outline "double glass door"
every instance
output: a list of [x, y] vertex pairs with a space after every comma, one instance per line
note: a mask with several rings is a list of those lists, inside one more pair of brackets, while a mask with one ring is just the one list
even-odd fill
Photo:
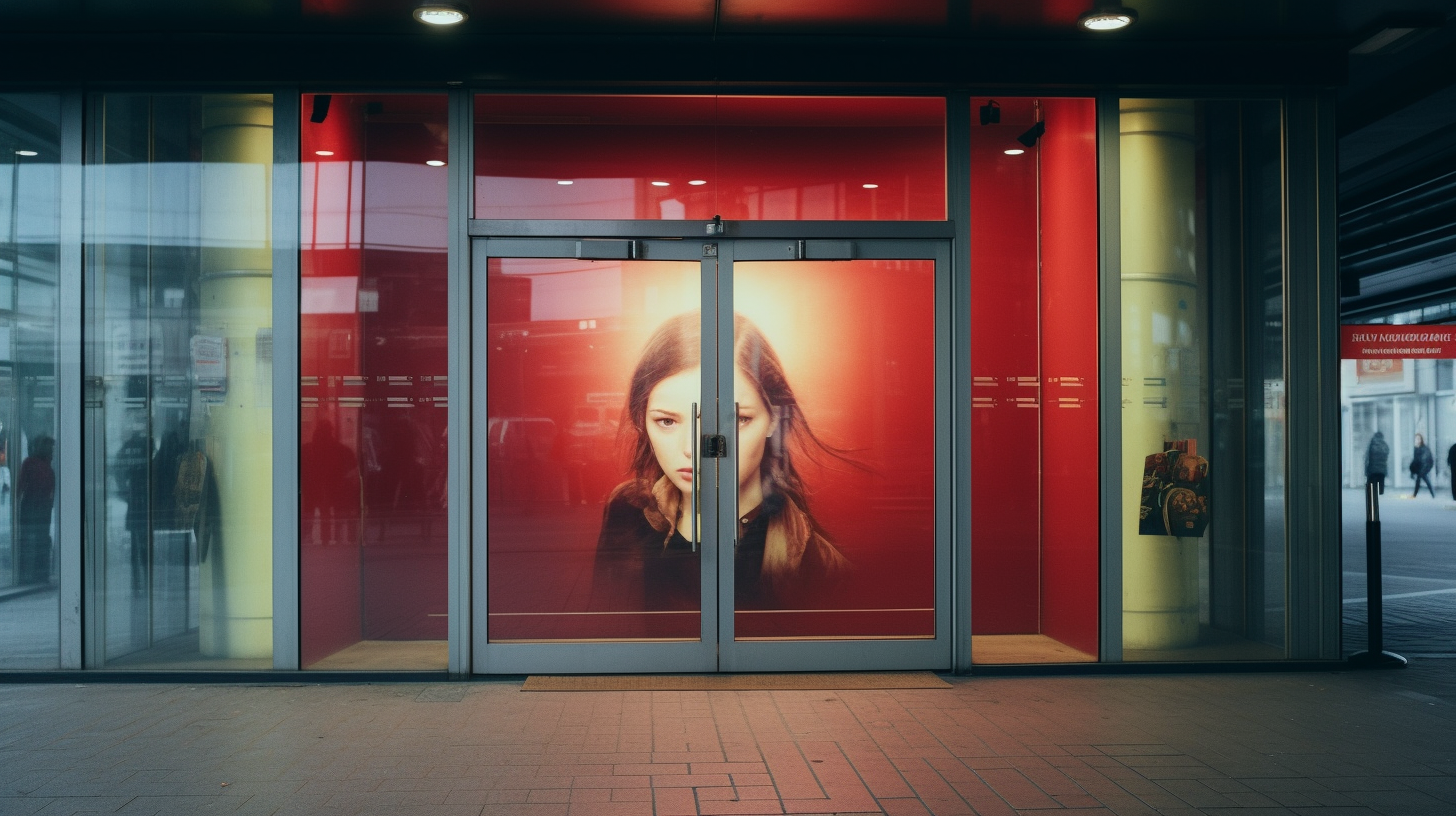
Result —
[[682, 240], [481, 239], [473, 244], [473, 670], [480, 673], [913, 669], [949, 667], [949, 483], [946, 342], [948, 243], [938, 241], [686, 239]]

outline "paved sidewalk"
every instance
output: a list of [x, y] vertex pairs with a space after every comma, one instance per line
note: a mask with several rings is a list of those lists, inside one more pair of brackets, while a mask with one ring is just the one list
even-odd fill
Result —
[[953, 678], [950, 690], [522, 693], [518, 682], [352, 685], [0, 685], [0, 814], [389, 814], [551, 816], [671, 816], [675, 814], [1191, 814], [1450, 814], [1456, 811], [1456, 660], [1425, 660], [1403, 671], [1201, 675]]

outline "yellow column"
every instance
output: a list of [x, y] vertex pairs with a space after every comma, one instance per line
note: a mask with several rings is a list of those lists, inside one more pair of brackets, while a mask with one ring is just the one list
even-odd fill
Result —
[[265, 95], [206, 96], [203, 109], [201, 208], [202, 256], [200, 332], [226, 339], [226, 392], [221, 403], [208, 406], [206, 448], [218, 486], [220, 534], [201, 564], [200, 647], [204, 655], [232, 658], [272, 658], [272, 599], [271, 298], [272, 250], [269, 230], [273, 141], [272, 99]]
[[1208, 449], [1203, 420], [1205, 327], [1199, 311], [1204, 292], [1197, 261], [1194, 104], [1189, 100], [1126, 100], [1121, 101], [1120, 175], [1121, 197], [1123, 423], [1123, 646], [1129, 649], [1165, 649], [1194, 645], [1199, 637], [1199, 539], [1138, 535], [1140, 489], [1145, 456], [1160, 451], [1165, 440], [1198, 439], [1202, 450]]

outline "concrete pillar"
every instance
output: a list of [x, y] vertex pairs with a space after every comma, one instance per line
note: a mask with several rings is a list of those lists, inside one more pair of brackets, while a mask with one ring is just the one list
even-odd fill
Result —
[[1144, 458], [1161, 450], [1165, 440], [1198, 439], [1200, 450], [1209, 449], [1203, 423], [1206, 329], [1201, 313], [1205, 285], [1198, 265], [1194, 104], [1188, 100], [1127, 100], [1121, 101], [1120, 176], [1121, 187], [1123, 426], [1123, 647], [1129, 649], [1168, 649], [1196, 644], [1199, 624], [1199, 539], [1138, 535], [1139, 504]]
[[205, 449], [211, 463], [219, 494], [220, 534], [201, 563], [200, 647], [203, 654], [220, 658], [272, 658], [272, 468], [271, 427], [272, 247], [269, 233], [273, 144], [272, 99], [266, 95], [205, 96], [202, 115], [201, 250], [201, 314], [199, 332], [226, 339], [226, 391], [220, 403], [208, 406]]

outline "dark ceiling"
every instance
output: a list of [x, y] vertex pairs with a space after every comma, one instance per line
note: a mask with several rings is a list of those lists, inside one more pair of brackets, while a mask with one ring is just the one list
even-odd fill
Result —
[[[1369, 315], [1397, 305], [1456, 298], [1456, 114], [1456, 0], [1126, 0], [1139, 14], [1137, 25], [1122, 33], [1098, 35], [1076, 30], [1075, 21], [1093, 0], [471, 0], [472, 17], [456, 30], [431, 30], [411, 18], [412, 0], [0, 0], [0, 87], [14, 89], [62, 84], [183, 86], [279, 83], [324, 88], [440, 87], [447, 83], [476, 88], [787, 88], [804, 86], [937, 92], [947, 89], [1122, 90], [1193, 85], [1242, 93], [1283, 86], [1331, 88], [1338, 96], [1342, 275], [1346, 308]], [[1375, 55], [1350, 54], [1352, 48], [1386, 26], [1415, 32]]]

